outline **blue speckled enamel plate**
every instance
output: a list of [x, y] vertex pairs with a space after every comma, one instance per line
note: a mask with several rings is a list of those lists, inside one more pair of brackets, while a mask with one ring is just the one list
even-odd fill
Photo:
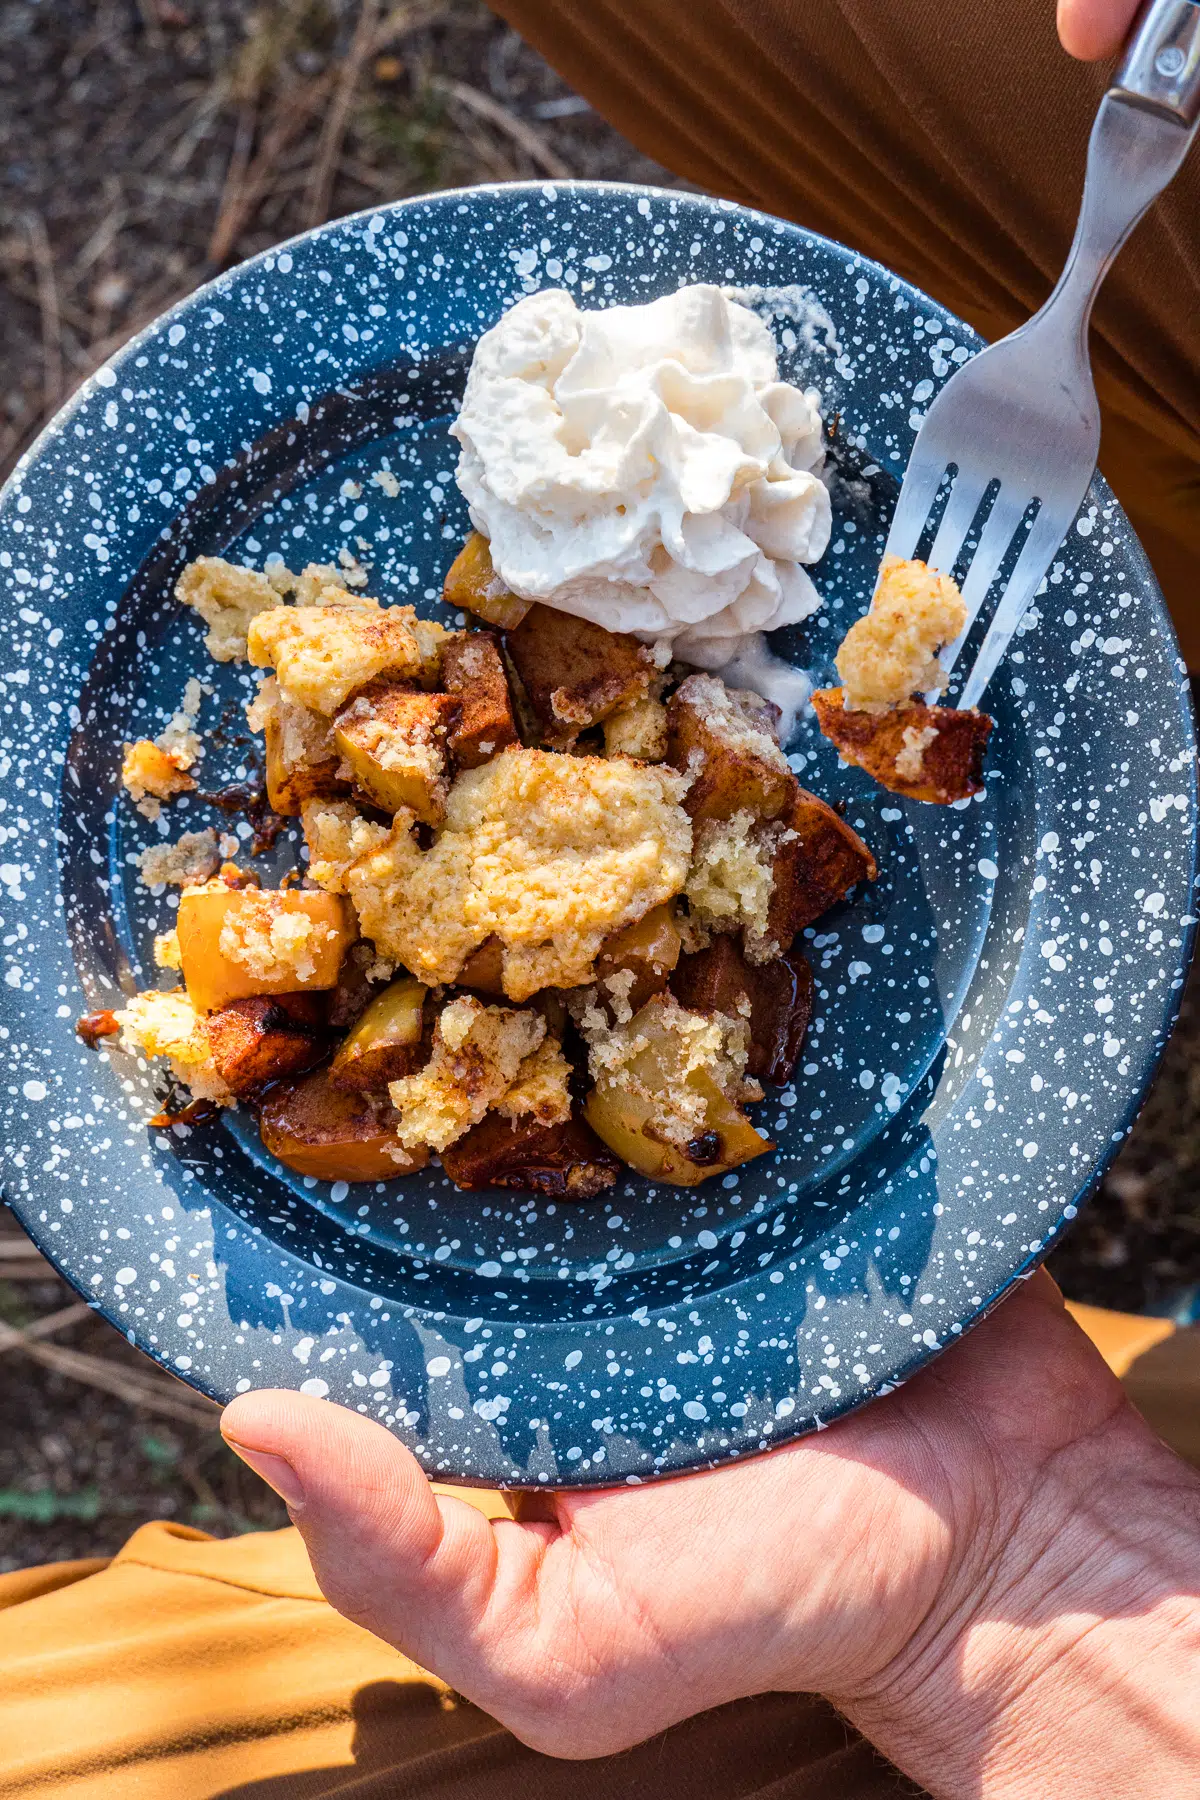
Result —
[[[817, 575], [824, 611], [777, 646], [823, 675], [844, 627], [863, 607], [922, 406], [978, 342], [968, 328], [880, 267], [781, 222], [686, 194], [580, 184], [481, 189], [402, 204], [329, 226], [223, 276], [152, 326], [95, 376], [42, 437], [0, 499], [5, 708], [0, 793], [5, 1197], [66, 1276], [142, 1349], [215, 1398], [265, 1384], [300, 1387], [382, 1419], [436, 1472], [471, 1482], [580, 1484], [638, 1480], [752, 1453], [821, 1424], [902, 1380], [962, 1331], [1047, 1250], [1123, 1136], [1172, 1022], [1191, 944], [1196, 751], [1184, 674], [1151, 569], [1111, 494], [1099, 479], [989, 700], [996, 717], [985, 797], [950, 810], [898, 802], [852, 770], [807, 726], [792, 761], [805, 784], [843, 805], [878, 857], [881, 880], [807, 934], [819, 1000], [797, 1080], [758, 1109], [779, 1150], [698, 1190], [661, 1189], [632, 1176], [589, 1204], [455, 1190], [436, 1168], [399, 1183], [349, 1188], [298, 1178], [272, 1162], [244, 1115], [207, 1129], [147, 1129], [155, 1104], [150, 1075], [126, 1055], [86, 1051], [72, 1030], [77, 1015], [155, 980], [151, 938], [171, 923], [172, 896], [139, 888], [132, 858], [156, 833], [116, 795], [121, 741], [160, 730], [193, 672], [212, 686], [200, 723], [214, 733], [201, 774], [209, 789], [245, 774], [245, 669], [213, 665], [171, 595], [175, 575], [198, 552], [300, 564], [350, 550], [371, 569], [371, 592], [439, 610], [440, 579], [466, 527], [448, 431], [474, 340], [523, 291], [565, 283], [585, 306], [644, 300], [696, 279], [737, 285], [773, 324], [786, 377], [816, 386], [836, 431], [835, 536]], [[168, 809], [170, 834], [218, 820], [194, 797]]]

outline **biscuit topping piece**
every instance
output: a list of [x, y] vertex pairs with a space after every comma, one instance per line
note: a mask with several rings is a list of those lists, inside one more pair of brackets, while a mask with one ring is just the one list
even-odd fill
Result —
[[691, 849], [691, 827], [680, 803], [687, 783], [672, 771], [628, 762], [513, 748], [478, 769], [461, 774], [451, 788], [444, 827], [433, 846], [423, 853], [401, 817], [387, 843], [352, 866], [343, 877], [365, 931], [381, 949], [428, 983], [454, 981], [472, 951], [493, 935], [502, 947], [504, 993], [521, 1000], [546, 986], [576, 986], [590, 979], [593, 961], [605, 938], [683, 890]]
[[420, 681], [436, 679], [445, 630], [433, 622], [420, 620], [409, 606], [382, 607], [365, 599], [353, 605], [287, 606], [257, 615], [248, 626], [247, 640], [250, 662], [259, 667], [274, 667], [279, 688], [286, 696], [322, 715], [332, 715], [355, 691], [380, 678]]
[[481, 1120], [487, 1110], [507, 1094], [527, 1058], [531, 1058], [545, 1036], [546, 1024], [539, 1013], [485, 1005], [471, 996], [461, 996], [444, 1008], [435, 1025], [431, 1058], [423, 1070], [390, 1083], [389, 1094], [399, 1116], [399, 1142], [409, 1148], [425, 1145], [440, 1152]]
[[890, 556], [883, 558], [878, 584], [868, 612], [850, 628], [836, 657], [847, 710], [879, 712], [906, 704], [914, 693], [941, 691], [947, 678], [936, 658], [939, 650], [957, 637], [966, 621], [966, 607], [952, 577], [928, 568], [923, 562]]

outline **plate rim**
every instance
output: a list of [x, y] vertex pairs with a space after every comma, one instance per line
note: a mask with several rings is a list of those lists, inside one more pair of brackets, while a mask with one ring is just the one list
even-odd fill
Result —
[[[625, 195], [631, 198], [649, 197], [704, 211], [717, 209], [744, 220], [761, 220], [797, 241], [876, 273], [887, 284], [956, 323], [966, 340], [980, 346], [984, 340], [945, 306], [880, 263], [828, 237], [756, 209], [711, 196], [648, 184], [537, 179], [445, 189], [363, 209], [279, 242], [214, 277], [148, 323], [99, 367], [115, 370], [160, 335], [168, 321], [180, 318], [282, 253], [300, 245], [346, 233], [377, 216], [389, 218], [441, 204], [479, 201], [489, 196], [557, 197], [573, 194]], [[1142, 1105], [1179, 1012], [1183, 996], [1183, 979], [1168, 989], [1156, 1029], [1145, 1034], [1138, 1069], [1131, 1079], [1123, 1112], [1071, 1204], [1078, 1209], [1099, 1184]], [[0, 522], [27, 474], [69, 427], [96, 392], [98, 369], [80, 386], [21, 456], [0, 492]], [[37, 1203], [23, 1209], [4, 1183], [5, 1200], [59, 1273], [117, 1328], [130, 1335], [111, 1301], [95, 1299], [55, 1253], [55, 1240], [25, 1216]], [[1188, 884], [1194, 895], [1198, 853], [1198, 821], [1195, 790], [1195, 707], [1185, 678], [1176, 688], [1181, 720], [1192, 749]], [[1039, 1264], [1056, 1240], [1062, 1221], [1038, 1250], [1030, 1253], [1011, 1274], [996, 1284], [960, 1328], [970, 1329]], [[1148, 596], [1180, 667], [1174, 629], [1144, 548], [1127, 519], [1128, 547], [1148, 584]], [[751, 1445], [678, 1461], [633, 1480], [658, 1479], [757, 1453]], [[482, 1474], [456, 1468], [452, 1478], [470, 1485], [530, 1486], [492, 1470]], [[561, 1468], [553, 1485], [586, 1488], [612, 1485], [612, 1475], [595, 1474], [580, 1480]], [[870, 1390], [822, 1413], [825, 1424], [866, 1403], [881, 1390], [877, 1382]], [[902, 1380], [933, 1359], [946, 1345], [919, 1350], [893, 1381]], [[1177, 965], [1184, 978], [1195, 947], [1196, 924], [1186, 926]], [[792, 1429], [785, 1425], [772, 1435], [776, 1445], [820, 1427], [801, 1418]], [[182, 1378], [219, 1401], [226, 1390], [188, 1370]], [[133, 1340], [161, 1366], [170, 1367], [166, 1356], [134, 1334]], [[1102, 499], [1113, 497], [1099, 473], [1095, 490]]]

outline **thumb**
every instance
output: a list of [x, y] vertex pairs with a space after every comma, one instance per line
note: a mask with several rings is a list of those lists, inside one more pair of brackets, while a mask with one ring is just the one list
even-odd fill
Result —
[[1060, 41], [1069, 54], [1083, 61], [1097, 61], [1115, 56], [1122, 46], [1138, 8], [1139, 0], [1057, 0], [1057, 24]]
[[323, 1594], [340, 1612], [450, 1682], [459, 1691], [487, 1705], [498, 1622], [511, 1632], [535, 1583], [537, 1565], [553, 1526], [501, 1522], [502, 1539], [476, 1507], [452, 1497], [435, 1495], [417, 1460], [383, 1426], [327, 1401], [287, 1391], [268, 1390], [239, 1396], [224, 1411], [220, 1427], [228, 1445], [280, 1494], [302, 1536]]

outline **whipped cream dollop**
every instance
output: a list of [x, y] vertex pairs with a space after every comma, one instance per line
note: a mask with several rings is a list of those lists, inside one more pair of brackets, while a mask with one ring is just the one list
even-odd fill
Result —
[[644, 639], [705, 668], [720, 668], [742, 653], [754, 635], [802, 620], [821, 603], [804, 566], [817, 560], [827, 547], [831, 524], [830, 497], [818, 474], [824, 456], [817, 396], [779, 379], [775, 342], [764, 321], [713, 285], [692, 285], [645, 305], [581, 311], [566, 290], [547, 289], [522, 298], [477, 344], [454, 434], [462, 446], [456, 475], [475, 527], [489, 539], [493, 567], [512, 592]]

